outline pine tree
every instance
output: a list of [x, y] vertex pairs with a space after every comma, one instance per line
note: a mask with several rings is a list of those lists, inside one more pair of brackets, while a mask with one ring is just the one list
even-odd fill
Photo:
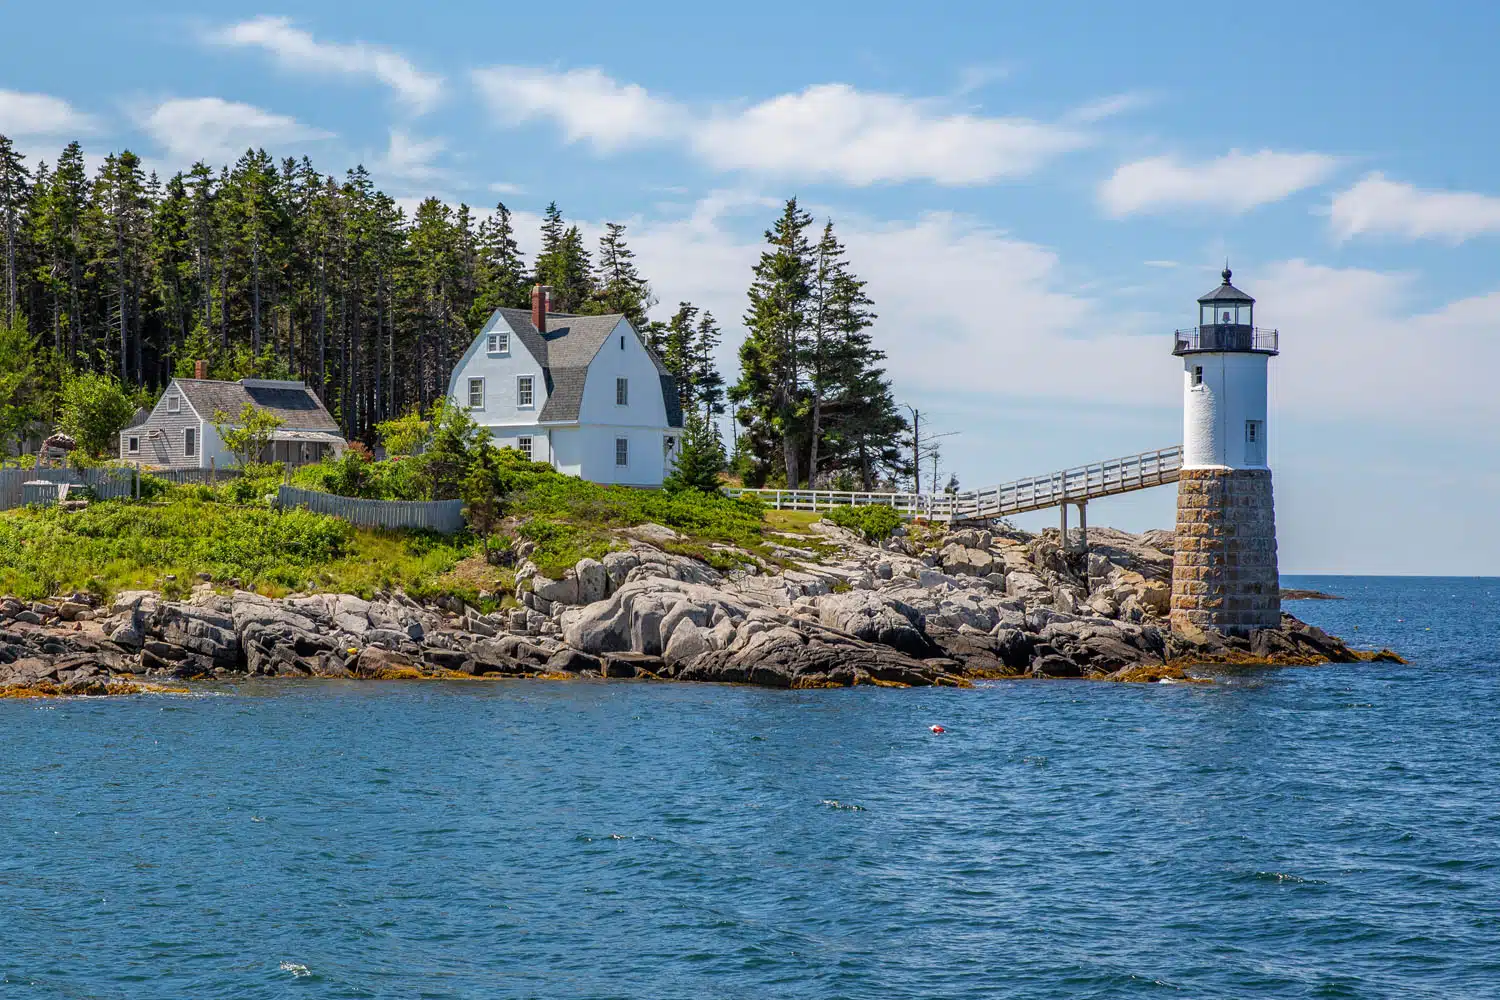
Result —
[[760, 477], [769, 472], [777, 450], [788, 487], [801, 485], [800, 443], [805, 435], [805, 388], [801, 375], [810, 318], [814, 256], [805, 234], [813, 219], [792, 198], [787, 202], [779, 219], [764, 235], [768, 248], [762, 252], [749, 292], [750, 306], [744, 319], [748, 334], [740, 349], [741, 377], [728, 395], [738, 405], [737, 419], [747, 428]]
[[582, 311], [599, 314], [623, 314], [637, 332], [644, 332], [648, 326], [647, 312], [656, 301], [647, 282], [639, 273], [634, 262], [634, 254], [624, 240], [625, 225], [607, 222], [605, 235], [601, 239], [593, 294]]
[[529, 305], [528, 278], [514, 233], [510, 210], [502, 203], [498, 203], [493, 216], [480, 222], [477, 240], [477, 276], [474, 303], [468, 319], [470, 330], [477, 331], [498, 307], [523, 308]]
[[722, 441], [707, 419], [696, 413], [689, 413], [685, 418], [675, 465], [663, 482], [663, 489], [670, 493], [691, 489], [707, 493], [717, 492], [720, 486], [719, 476], [726, 465]]
[[15, 151], [11, 140], [0, 133], [0, 236], [4, 242], [4, 318], [7, 324], [14, 320], [19, 303], [18, 244], [23, 232], [22, 217], [30, 199], [29, 174], [24, 165], [24, 157]]
[[706, 419], [711, 419], [725, 412], [725, 380], [718, 370], [715, 355], [721, 342], [721, 333], [711, 312], [705, 310], [699, 322], [692, 350], [692, 378], [695, 406], [700, 407]]

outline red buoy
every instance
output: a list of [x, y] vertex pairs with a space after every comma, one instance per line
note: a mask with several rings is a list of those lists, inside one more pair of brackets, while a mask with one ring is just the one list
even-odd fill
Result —
[[935, 734], [941, 734], [947, 732], [943, 726], [935, 724], [929, 727], [931, 732]]

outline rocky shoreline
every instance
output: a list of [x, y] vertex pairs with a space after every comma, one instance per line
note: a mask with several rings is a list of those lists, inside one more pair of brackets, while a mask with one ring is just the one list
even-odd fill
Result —
[[294, 595], [276, 599], [200, 580], [186, 600], [172, 601], [153, 591], [124, 592], [105, 604], [84, 593], [33, 603], [0, 598], [0, 696], [126, 694], [186, 680], [253, 677], [418, 678], [632, 678], [749, 684], [780, 688], [969, 685], [976, 679], [1075, 678], [1127, 681], [1192, 680], [1191, 668], [1215, 664], [1306, 664], [1400, 659], [1390, 651], [1362, 652], [1291, 617], [1246, 639], [1168, 629], [1172, 535], [1093, 529], [1088, 555], [1061, 552], [1057, 535], [969, 529], [946, 533], [918, 524], [877, 546], [823, 522], [811, 537], [787, 535], [773, 565], [749, 553], [725, 550], [758, 570], [724, 574], [698, 559], [669, 552], [682, 538], [669, 529], [652, 524], [620, 533], [620, 550], [579, 562], [556, 580], [540, 575], [523, 543], [514, 554], [520, 606], [488, 615], [451, 597], [426, 604], [396, 592], [367, 600], [343, 594]]

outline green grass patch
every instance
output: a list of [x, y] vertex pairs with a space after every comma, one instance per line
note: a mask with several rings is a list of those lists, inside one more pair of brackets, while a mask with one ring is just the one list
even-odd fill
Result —
[[242, 587], [272, 594], [311, 589], [369, 595], [377, 590], [402, 587], [417, 595], [433, 591], [439, 580], [475, 547], [469, 539], [451, 540], [428, 534], [366, 531], [335, 518], [299, 510], [280, 512], [208, 501], [182, 491], [166, 503], [103, 502], [73, 513], [53, 508], [21, 509], [0, 514], [0, 593], [30, 600], [84, 588], [105, 595], [126, 589], [162, 587], [168, 574], [177, 576], [177, 591], [191, 584], [198, 573], [209, 572], [218, 583], [238, 578]]

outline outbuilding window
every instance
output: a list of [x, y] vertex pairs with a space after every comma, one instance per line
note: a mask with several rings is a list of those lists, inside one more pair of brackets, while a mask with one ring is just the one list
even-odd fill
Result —
[[616, 403], [619, 407], [628, 405], [629, 399], [628, 378], [622, 377], [616, 378]]
[[533, 376], [520, 376], [517, 380], [517, 407], [530, 407], [534, 405]]
[[184, 457], [195, 457], [197, 453], [197, 432], [196, 428], [184, 428]]
[[468, 383], [468, 401], [470, 409], [482, 410], [485, 406], [485, 383], [483, 378], [469, 378]]
[[127, 452], [130, 454], [139, 454], [139, 436], [129, 436], [127, 440]]
[[170, 414], [180, 413], [181, 409], [180, 400], [180, 396], [176, 394], [172, 394], [167, 396], [167, 412]]
[[618, 467], [627, 467], [629, 460], [629, 443], [628, 438], [621, 437], [615, 439], [615, 465]]

